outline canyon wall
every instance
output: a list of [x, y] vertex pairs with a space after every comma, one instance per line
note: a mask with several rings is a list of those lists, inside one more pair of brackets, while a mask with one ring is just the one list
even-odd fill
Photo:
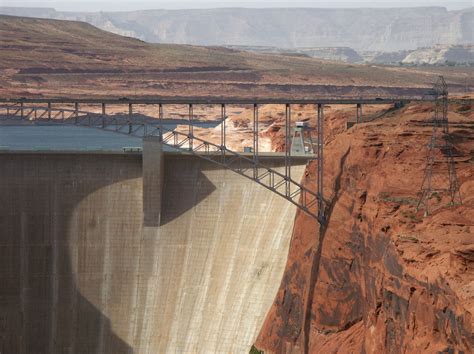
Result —
[[[326, 146], [326, 168], [325, 172], [328, 224], [322, 227], [301, 212], [297, 216], [287, 264], [277, 297], [256, 342], [256, 347], [267, 353], [445, 353], [471, 353], [473, 348], [474, 276], [474, 189], [472, 165], [472, 143], [474, 136], [466, 127], [472, 118], [472, 105], [452, 105], [450, 112], [450, 132], [456, 153], [456, 168], [463, 200], [462, 205], [449, 206], [449, 199], [440, 193], [432, 198], [436, 206], [427, 217], [423, 217], [423, 210], [417, 211], [416, 207], [425, 166], [427, 153], [423, 143], [430, 140], [430, 126], [422, 123], [431, 115], [431, 105], [412, 104], [378, 121], [357, 125], [342, 134], [333, 135], [330, 128]], [[314, 186], [315, 165], [311, 165], [303, 181]], [[446, 167], [444, 184], [448, 184]]]

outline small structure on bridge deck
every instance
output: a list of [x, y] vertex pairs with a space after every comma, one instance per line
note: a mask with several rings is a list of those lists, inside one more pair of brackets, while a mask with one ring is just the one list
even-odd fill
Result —
[[297, 121], [293, 131], [291, 143], [291, 155], [301, 155], [314, 154], [313, 141], [312, 142], [311, 131], [314, 130], [310, 128], [308, 122], [304, 121]]

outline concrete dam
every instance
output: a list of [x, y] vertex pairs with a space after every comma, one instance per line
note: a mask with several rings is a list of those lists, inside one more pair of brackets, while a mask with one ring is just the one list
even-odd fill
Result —
[[[0, 284], [0, 353], [240, 353], [249, 351], [278, 290], [286, 262], [296, 209], [294, 205], [254, 182], [208, 161], [184, 153], [164, 153], [161, 159], [146, 155], [146, 148], [143, 153], [0, 151]], [[280, 171], [285, 168], [281, 158], [261, 157], [268, 166]], [[295, 159], [292, 171], [294, 178], [300, 180], [306, 163]]]

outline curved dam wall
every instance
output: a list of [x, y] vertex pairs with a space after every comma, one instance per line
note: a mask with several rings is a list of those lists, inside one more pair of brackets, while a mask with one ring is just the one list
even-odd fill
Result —
[[[252, 181], [196, 157], [185, 155], [164, 155], [161, 227], [144, 221], [142, 156], [133, 154], [0, 153], [0, 353], [212, 353], [247, 352], [255, 339], [278, 289], [286, 262], [296, 207], [287, 201]], [[304, 163], [292, 169], [293, 178], [302, 178]], [[266, 164], [284, 171], [281, 161], [266, 159]]]

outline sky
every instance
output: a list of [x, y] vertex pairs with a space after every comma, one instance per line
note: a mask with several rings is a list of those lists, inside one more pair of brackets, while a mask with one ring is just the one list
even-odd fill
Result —
[[334, 8], [374, 7], [376, 8], [426, 6], [442, 6], [451, 10], [455, 10], [474, 6], [471, 0], [466, 0], [379, 0], [375, 1], [339, 0], [332, 1], [324, 0], [289, 1], [259, 0], [222, 0], [218, 1], [200, 0], [189, 1], [151, 0], [138, 0], [134, 1], [114, 0], [61, 0], [0, 0], [0, 6], [27, 7], [47, 7], [54, 8], [59, 11], [125, 11], [149, 9], [174, 9], [197, 8], [236, 7], [249, 7], [253, 8], [272, 7], [311, 7]]

